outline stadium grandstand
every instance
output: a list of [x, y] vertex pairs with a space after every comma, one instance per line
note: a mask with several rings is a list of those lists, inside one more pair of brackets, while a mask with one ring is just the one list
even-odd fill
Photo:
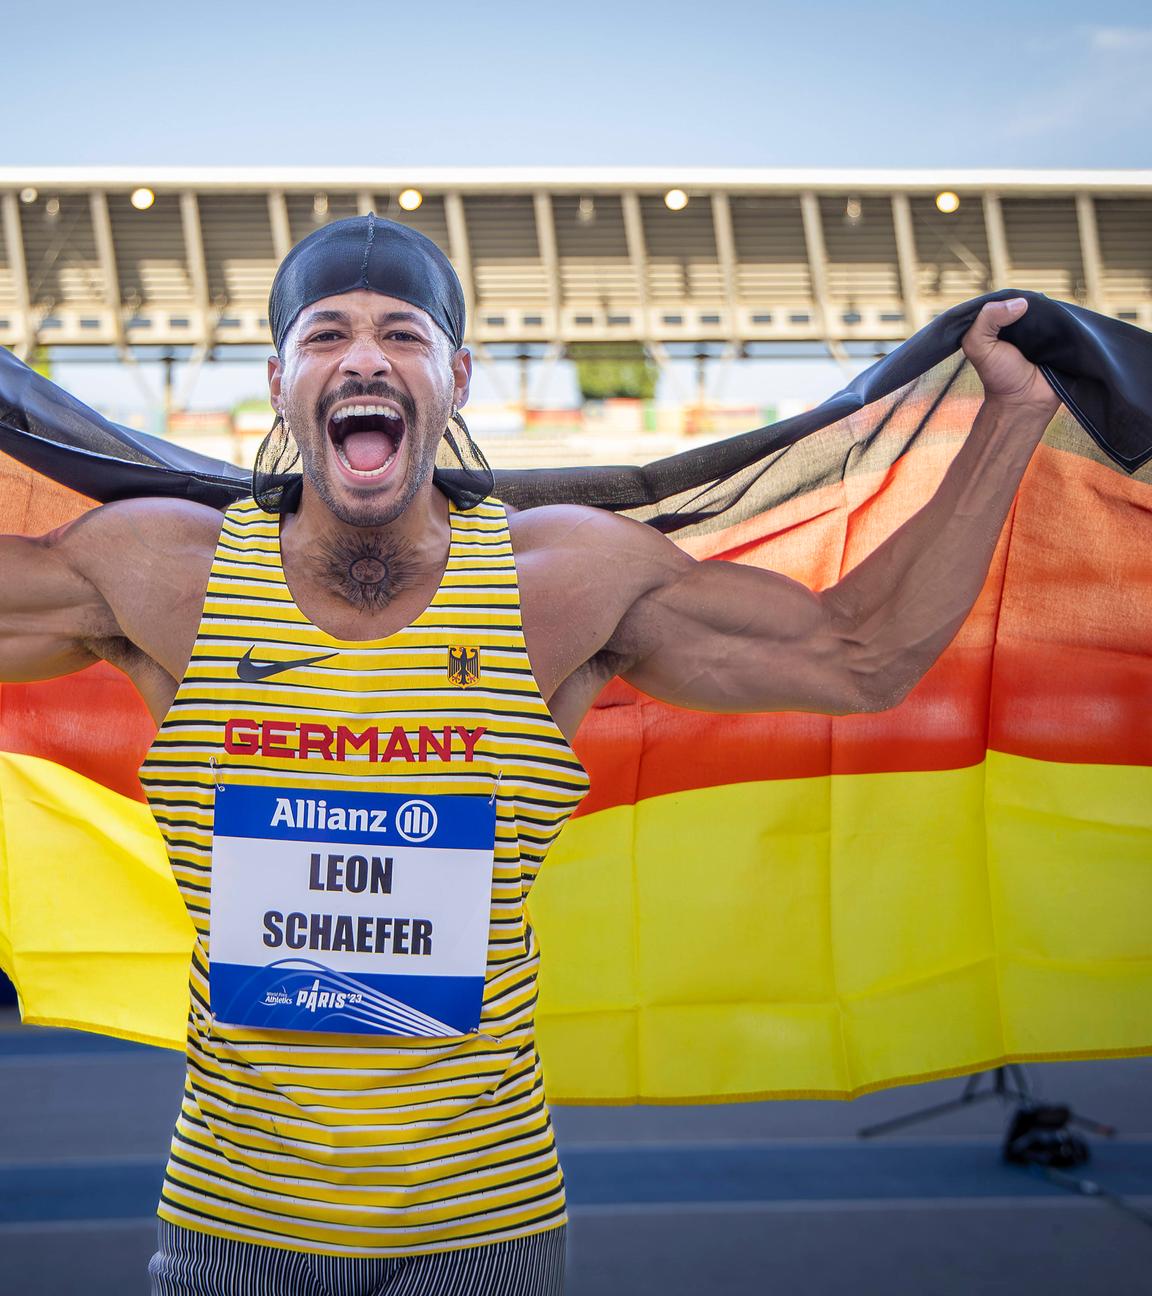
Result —
[[714, 171], [682, 174], [598, 171], [278, 172], [206, 170], [138, 172], [109, 169], [2, 170], [0, 174], [0, 342], [25, 353], [37, 344], [220, 347], [267, 342], [266, 299], [274, 268], [293, 243], [323, 222], [371, 210], [420, 229], [448, 250], [467, 288], [472, 345], [512, 343], [567, 347], [584, 342], [640, 341], [656, 354], [671, 342], [717, 342], [744, 351], [763, 343], [814, 341], [832, 350], [846, 342], [900, 340], [946, 306], [1002, 285], [1033, 289], [1152, 327], [1152, 172], [927, 173]]

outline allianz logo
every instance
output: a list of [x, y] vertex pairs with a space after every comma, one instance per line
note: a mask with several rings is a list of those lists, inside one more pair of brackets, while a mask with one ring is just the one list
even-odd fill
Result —
[[344, 830], [377, 833], [387, 833], [387, 810], [329, 805], [325, 799], [292, 798], [278, 798], [269, 825], [297, 829]]
[[[383, 834], [388, 832], [388, 810], [332, 805], [325, 799], [278, 797], [270, 821], [270, 826], [299, 830], [331, 830]], [[429, 840], [435, 833], [438, 826], [438, 814], [433, 804], [421, 798], [414, 798], [402, 803], [395, 812], [395, 831], [408, 842], [421, 843]]]

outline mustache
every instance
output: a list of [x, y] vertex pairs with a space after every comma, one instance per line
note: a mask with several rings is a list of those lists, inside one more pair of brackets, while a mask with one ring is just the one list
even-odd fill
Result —
[[416, 422], [416, 406], [411, 397], [383, 381], [377, 381], [365, 383], [350, 379], [319, 400], [317, 407], [317, 416], [319, 424], [322, 428], [326, 426], [330, 412], [337, 403], [354, 398], [379, 398], [393, 401], [400, 407], [404, 415], [406, 425], [411, 426]]

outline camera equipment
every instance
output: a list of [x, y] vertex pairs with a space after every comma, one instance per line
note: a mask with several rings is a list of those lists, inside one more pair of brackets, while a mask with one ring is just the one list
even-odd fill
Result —
[[1011, 1118], [1002, 1148], [1003, 1159], [1009, 1163], [1064, 1168], [1080, 1165], [1090, 1160], [1090, 1150], [1085, 1140], [1071, 1133], [1067, 1127], [1073, 1115], [1067, 1105], [1024, 1102], [1017, 1108]]
[[[1152, 1217], [1095, 1181], [1064, 1173], [1069, 1168], [1084, 1164], [1092, 1157], [1088, 1142], [1067, 1128], [1074, 1124], [1105, 1137], [1114, 1137], [1117, 1128], [1080, 1115], [1064, 1104], [1039, 1102], [1031, 1089], [1025, 1071], [1019, 1064], [1005, 1064], [989, 1072], [978, 1072], [969, 1076], [959, 1097], [858, 1129], [858, 1138], [873, 1137], [993, 1098], [1014, 1105], [1001, 1150], [1004, 1162], [1025, 1167], [1064, 1189], [1100, 1199], [1152, 1228]], [[991, 1087], [981, 1087], [982, 1078], [991, 1074]]]

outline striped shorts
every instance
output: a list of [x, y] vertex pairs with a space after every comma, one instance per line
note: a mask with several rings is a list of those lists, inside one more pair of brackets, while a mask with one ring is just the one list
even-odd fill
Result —
[[152, 1296], [561, 1296], [563, 1290], [566, 1228], [562, 1226], [523, 1238], [421, 1256], [384, 1259], [327, 1256], [223, 1239], [160, 1221], [158, 1232], [159, 1246], [149, 1265]]

